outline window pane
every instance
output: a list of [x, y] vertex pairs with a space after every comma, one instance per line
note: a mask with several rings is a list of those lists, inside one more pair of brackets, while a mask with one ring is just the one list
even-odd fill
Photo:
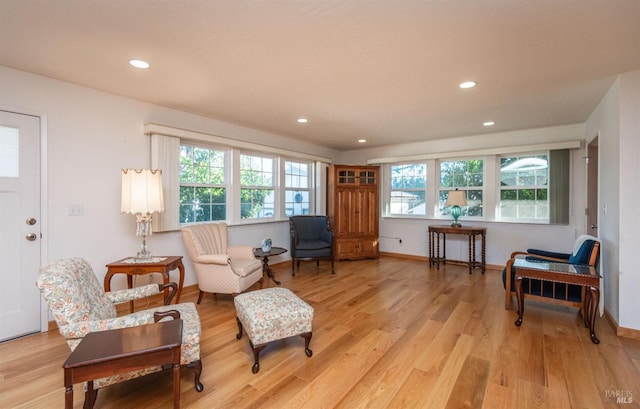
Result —
[[394, 190], [391, 191], [390, 204], [390, 214], [394, 214], [399, 215], [399, 214], [414, 215], [426, 215], [426, 193], [424, 190], [420, 191], [412, 191]]
[[274, 216], [274, 191], [271, 189], [253, 189], [243, 188], [241, 191], [241, 200], [240, 207], [242, 219], [265, 218]]
[[426, 215], [426, 209], [427, 167], [425, 163], [414, 163], [410, 164], [390, 165], [391, 183], [391, 187], [390, 194], [388, 198], [388, 207], [390, 215]]
[[310, 185], [310, 174], [311, 164], [307, 162], [301, 162], [285, 160], [285, 213], [287, 216], [300, 215], [305, 215], [310, 214], [310, 204], [311, 200]]
[[222, 188], [180, 186], [180, 223], [190, 223], [204, 221], [226, 220], [226, 189]]
[[226, 151], [181, 145], [180, 150], [180, 212], [179, 219], [180, 223], [188, 223], [226, 220], [225, 153]]
[[309, 205], [309, 198], [310, 196], [308, 191], [292, 190], [287, 190], [285, 193], [285, 213], [287, 216], [302, 215], [308, 215], [310, 206]]
[[547, 190], [549, 170], [547, 154], [540, 155], [515, 155], [500, 158], [500, 183], [501, 187], [499, 208], [500, 213], [499, 217], [505, 219], [528, 220], [548, 221], [548, 197]]
[[19, 129], [5, 126], [0, 126], [0, 177], [19, 177]]
[[268, 157], [263, 157], [244, 154], [240, 156], [240, 178], [242, 186], [271, 187], [274, 185], [273, 180], [273, 159]]
[[481, 217], [483, 214], [482, 206], [484, 179], [484, 161], [480, 159], [472, 159], [474, 160], [450, 161], [440, 161], [440, 175], [439, 210], [441, 215], [449, 215], [451, 212], [449, 206], [445, 205], [450, 190], [457, 189], [466, 191], [468, 205], [462, 208], [462, 216], [477, 216]]

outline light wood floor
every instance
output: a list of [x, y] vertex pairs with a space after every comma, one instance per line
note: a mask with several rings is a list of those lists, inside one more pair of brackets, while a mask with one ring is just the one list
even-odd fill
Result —
[[[246, 336], [237, 341], [234, 304], [230, 296], [207, 296], [198, 307], [203, 329], [201, 344], [204, 392], [194, 391], [192, 371], [182, 368], [182, 407], [191, 408], [517, 408], [638, 408], [640, 399], [640, 341], [616, 337], [609, 323], [599, 317], [595, 327], [601, 343], [594, 346], [575, 309], [528, 302], [522, 327], [515, 327], [516, 310], [505, 310], [502, 281], [498, 270], [469, 275], [465, 267], [449, 265], [431, 271], [426, 262], [385, 257], [378, 260], [336, 263], [336, 276], [329, 275], [327, 264], [303, 263], [297, 277], [291, 277], [288, 262], [273, 267], [279, 280], [315, 308], [311, 358], [306, 357], [301, 336], [273, 343], [262, 352], [260, 373], [251, 374], [252, 355]], [[62, 365], [70, 350], [55, 330], [0, 344], [0, 408], [63, 408], [64, 398]], [[100, 390], [95, 408], [171, 408], [171, 373], [163, 372]], [[75, 408], [82, 408], [82, 385], [75, 385]], [[183, 294], [183, 301], [195, 301], [197, 293]], [[618, 396], [626, 397], [626, 403], [615, 403]]]

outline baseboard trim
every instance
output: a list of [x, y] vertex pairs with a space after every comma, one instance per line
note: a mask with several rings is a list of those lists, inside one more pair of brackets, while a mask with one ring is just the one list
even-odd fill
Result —
[[622, 327], [618, 323], [606, 308], [604, 314], [605, 318], [614, 329], [617, 336], [636, 340], [640, 340], [640, 330]]
[[[380, 252], [380, 256], [392, 257], [395, 258], [415, 260], [419, 261], [423, 261], [427, 263], [429, 262], [429, 257], [425, 256], [419, 256], [400, 253]], [[487, 270], [492, 270], [501, 271], [504, 269], [504, 265], [497, 265], [487, 264], [486, 267]], [[447, 260], [447, 264], [456, 265], [467, 266], [468, 264], [462, 261], [451, 260]]]

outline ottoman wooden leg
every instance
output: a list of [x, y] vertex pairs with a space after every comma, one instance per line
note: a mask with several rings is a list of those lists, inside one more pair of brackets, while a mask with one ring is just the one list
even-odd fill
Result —
[[312, 332], [307, 332], [300, 335], [305, 339], [305, 352], [308, 357], [311, 357], [312, 355], [312, 350], [309, 349], [309, 346], [312, 335]]
[[250, 341], [250, 344], [253, 350], [254, 356], [254, 364], [252, 367], [252, 373], [256, 374], [257, 373], [258, 373], [260, 368], [259, 363], [259, 355], [261, 351], [265, 348], [267, 344], [262, 344], [255, 346]]
[[239, 318], [236, 318], [239, 331], [237, 335], [236, 336], [237, 339], [240, 339], [242, 337], [243, 331], [243, 327], [241, 322]]

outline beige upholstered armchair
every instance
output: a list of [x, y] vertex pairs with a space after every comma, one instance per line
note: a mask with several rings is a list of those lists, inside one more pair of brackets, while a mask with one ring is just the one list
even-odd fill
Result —
[[[193, 303], [184, 303], [164, 306], [139, 311], [118, 317], [115, 304], [162, 293], [165, 285], [151, 284], [135, 288], [105, 293], [90, 265], [83, 258], [68, 258], [49, 262], [42, 266], [37, 281], [37, 285], [57, 324], [59, 332], [66, 340], [71, 350], [74, 350], [86, 334], [93, 332], [132, 327], [155, 323], [159, 317], [154, 314], [170, 311], [178, 311], [183, 322], [181, 353], [181, 364], [195, 370], [195, 390], [200, 391], [204, 390], [200, 378], [202, 367], [200, 357], [200, 339], [201, 329], [199, 315]], [[97, 389], [162, 370], [159, 366], [138, 370], [94, 380], [93, 387]], [[165, 302], [170, 302], [171, 296]]]
[[228, 246], [227, 224], [223, 223], [203, 223], [189, 226], [182, 228], [183, 239], [188, 253], [193, 263], [200, 291], [197, 303], [200, 304], [204, 292], [215, 294], [219, 293], [237, 295], [257, 283], [259, 288], [262, 288], [263, 280], [262, 263], [255, 258], [252, 246]]

